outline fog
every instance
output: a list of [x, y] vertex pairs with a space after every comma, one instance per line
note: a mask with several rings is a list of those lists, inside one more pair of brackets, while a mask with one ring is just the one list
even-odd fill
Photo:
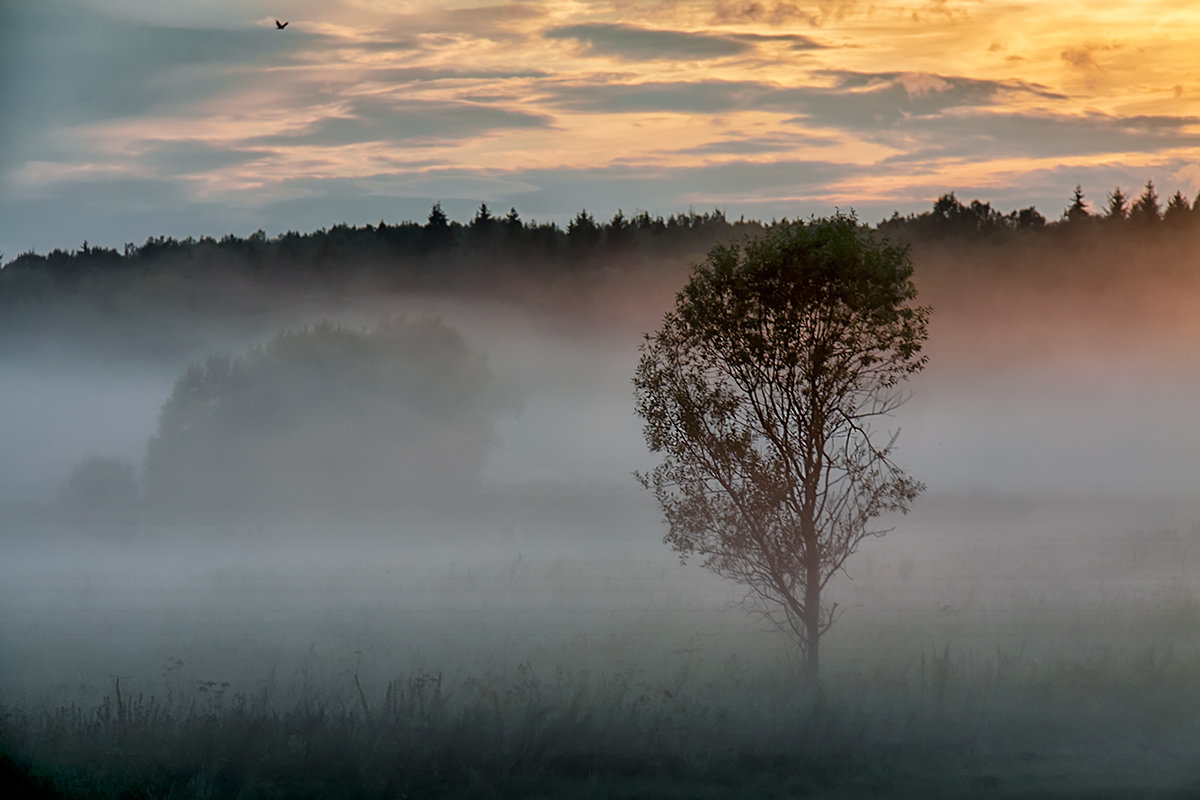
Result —
[[[98, 702], [118, 680], [142, 693], [191, 692], [211, 681], [245, 689], [268, 685], [281, 706], [310, 691], [349, 698], [358, 680], [372, 698], [398, 676], [434, 672], [463, 679], [518, 669], [636, 670], [648, 683], [700, 685], [735, 662], [750, 674], [788, 675], [795, 661], [787, 642], [737, 605], [741, 591], [670, 552], [657, 508], [631, 475], [651, 465], [633, 409], [631, 381], [642, 333], [655, 329], [685, 274], [675, 271], [638, 281], [616, 273], [586, 287], [586, 298], [536, 304], [439, 296], [378, 298], [273, 320], [255, 335], [214, 344], [209, 352], [245, 353], [277, 330], [329, 320], [366, 327], [388, 314], [441, 319], [481, 355], [511, 402], [495, 419], [494, 440], [469, 492], [355, 513], [343, 508], [208, 522], [164, 515], [92, 525], [56, 514], [54, 498], [75, 464], [91, 454], [112, 455], [134, 465], [142, 482], [146, 445], [175, 382], [203, 351], [129, 362], [59, 354], [0, 363], [0, 501], [7, 509], [0, 595], [0, 694], [29, 706]], [[961, 653], [966, 661], [1013, 655], [1032, 664], [1093, 663], [1097, 651], [1128, 659], [1153, 647], [1195, 654], [1200, 544], [1200, 435], [1195, 398], [1200, 395], [1196, 279], [1167, 278], [1133, 295], [1125, 284], [1050, 287], [1027, 273], [1007, 282], [982, 269], [970, 280], [951, 280], [933, 255], [918, 268], [923, 301], [933, 306], [928, 369], [909, 384], [911, 399], [887, 426], [900, 432], [896, 460], [928, 487], [909, 515], [884, 520], [891, 532], [866, 542], [829, 594], [844, 611], [824, 645], [828, 676], [915, 675], [930, 654]]]
[[[937, 337], [954, 337], [957, 349], [990, 348], [989, 331], [951, 330], [938, 319], [935, 308], [929, 367], [908, 385], [911, 398], [889, 427], [901, 429], [899, 448], [904, 464], [935, 492], [1189, 494], [1200, 481], [1200, 431], [1194, 399], [1200, 386], [1200, 364], [1149, 341], [1111, 353], [1100, 347], [1079, 347], [1077, 354], [1049, 348], [1016, 363], [957, 363]], [[473, 309], [429, 302], [415, 308], [442, 317], [485, 354], [495, 374], [518, 391], [520, 411], [498, 422], [498, 442], [488, 455], [484, 481], [499, 484], [539, 482], [626, 484], [632, 471], [649, 463], [638, 421], [632, 411], [631, 384], [641, 333], [568, 334], [528, 319], [520, 309]], [[126, 364], [69, 359], [51, 363], [0, 363], [0, 437], [6, 443], [0, 465], [0, 503], [49, 502], [73, 465], [89, 454], [102, 453], [140, 464], [160, 410], [187, 361]], [[648, 318], [641, 330], [651, 330], [656, 321]]]
[[146, 438], [153, 432], [158, 411], [170, 390], [174, 377], [161, 368], [156, 370], [143, 365], [97, 364], [81, 359], [48, 363], [7, 363], [0, 365], [0, 438], [4, 443], [4, 455], [0, 459], [0, 505], [50, 502], [58, 485], [82, 457], [94, 453], [110, 454], [135, 463], [143, 458]]
[[[1056, 286], [1050, 292], [1025, 278], [1001, 282], [988, 273], [954, 285], [940, 264], [927, 268], [921, 300], [934, 308], [927, 369], [907, 385], [911, 398], [887, 427], [900, 430], [899, 459], [929, 487], [930, 494], [1188, 496], [1200, 480], [1200, 430], [1193, 401], [1200, 384], [1196, 280], [1144, 287], [1135, 297], [1121, 284], [1107, 288]], [[386, 315], [439, 318], [461, 333], [516, 402], [513, 411], [500, 416], [481, 480], [485, 485], [632, 486], [631, 472], [650, 463], [632, 407], [631, 381], [642, 333], [654, 330], [685, 275], [680, 271], [625, 287], [620, 275], [583, 289], [588, 299], [550, 312], [543, 306], [439, 297], [395, 297], [274, 318], [240, 339], [224, 339], [165, 358], [122, 361], [78, 351], [0, 362], [0, 436], [6, 444], [0, 463], [0, 504], [48, 503], [75, 464], [90, 454], [114, 455], [140, 468], [161, 407], [186, 366], [214, 353], [240, 354], [267, 341], [272, 333], [330, 319], [355, 327], [369, 325]]]

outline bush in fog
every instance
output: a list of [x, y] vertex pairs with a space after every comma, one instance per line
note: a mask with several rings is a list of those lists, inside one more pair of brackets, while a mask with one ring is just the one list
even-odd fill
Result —
[[75, 466], [58, 492], [58, 502], [61, 507], [74, 515], [104, 517], [131, 511], [138, 500], [138, 486], [132, 466], [117, 458], [95, 455], [87, 458]]
[[187, 369], [161, 410], [157, 431], [148, 444], [146, 473], [148, 497], [156, 506], [190, 510], [376, 507], [466, 489], [475, 481], [493, 437], [493, 424], [505, 407], [483, 357], [471, 350], [458, 332], [437, 320], [408, 321], [402, 318], [385, 321], [372, 330], [358, 331], [323, 322], [312, 328], [281, 333], [267, 344], [241, 357], [214, 356]]

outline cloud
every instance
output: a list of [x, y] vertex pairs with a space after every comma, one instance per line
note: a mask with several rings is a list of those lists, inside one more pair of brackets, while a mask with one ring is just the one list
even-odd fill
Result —
[[1016, 100], [1062, 101], [1065, 97], [1042, 86], [1016, 81], [1002, 81], [910, 72], [880, 72], [876, 73], [830, 70], [822, 73], [834, 81], [833, 86], [804, 91], [801, 106], [805, 121], [853, 131], [868, 136], [902, 127], [915, 119], [933, 119], [974, 109], [1003, 108]]
[[962, 3], [953, 3], [949, 0], [928, 0], [921, 7], [912, 11], [911, 18], [918, 23], [926, 15], [940, 16], [953, 21], [965, 21], [969, 15]]
[[642, 113], [646, 112], [725, 113], [753, 107], [762, 108], [780, 90], [768, 84], [746, 81], [701, 80], [697, 81], [668, 81], [627, 84], [599, 82], [565, 83], [550, 87], [546, 90], [546, 99], [552, 106], [582, 113]]
[[1180, 166], [1170, 173], [1170, 177], [1185, 189], [1185, 194], [1190, 196], [1200, 192], [1200, 164], [1192, 162]]
[[1065, 48], [1060, 54], [1060, 59], [1077, 69], [1088, 71], [1102, 69], [1094, 57], [1095, 53], [1115, 50], [1120, 48], [1120, 43], [1097, 43], [1093, 42]]
[[435, 6], [410, 12], [407, 5], [389, 2], [378, 4], [366, 9], [350, 8], [344, 13], [314, 14], [313, 21], [295, 19], [292, 24], [306, 30], [314, 30], [343, 44], [368, 49], [406, 49], [424, 46], [423, 40], [468, 39], [497, 42], [510, 42], [527, 37], [527, 30], [543, 18], [545, 12], [536, 5], [516, 3], [446, 9]]
[[138, 165], [153, 175], [181, 177], [241, 165], [260, 159], [264, 155], [261, 150], [233, 148], [211, 145], [203, 142], [168, 140], [164, 141], [146, 140], [141, 143], [141, 149], [136, 156]]
[[789, 44], [791, 50], [812, 50], [823, 49], [827, 46], [810, 37], [797, 34], [769, 34], [740, 33], [736, 34], [728, 34], [729, 39], [755, 44], [784, 43]]
[[544, 34], [546, 38], [576, 40], [586, 55], [606, 56], [631, 61], [677, 60], [681, 59], [706, 60], [746, 54], [754, 49], [753, 39], [742, 36], [645, 29], [623, 24], [587, 23], [552, 28]]
[[910, 97], [919, 97], [930, 94], [938, 94], [946, 92], [952, 88], [953, 84], [948, 80], [940, 76], [927, 73], [905, 73], [898, 76], [895, 80], [907, 92]]
[[486, 27], [509, 24], [522, 21], [541, 19], [545, 12], [535, 3], [507, 3], [486, 6], [452, 9], [444, 12], [445, 17], [455, 30], [461, 30], [465, 27], [471, 28], [475, 25]]
[[787, 23], [801, 22], [817, 26], [830, 19], [841, 19], [859, 4], [854, 0], [827, 0], [823, 2], [800, 4], [784, 0], [773, 2], [762, 2], [758, 0], [716, 0], [713, 4], [712, 17], [714, 21], [722, 23], [764, 23], [777, 26]]
[[882, 71], [878, 72], [828, 69], [817, 73], [835, 80], [834, 89], [876, 89], [899, 86], [911, 95], [940, 94], [969, 94], [975, 98], [995, 99], [998, 94], [1025, 94], [1053, 100], [1067, 100], [1066, 94], [1053, 91], [1044, 85], [1017, 80], [978, 79], [969, 77], [922, 72], [900, 71]]
[[1159, 116], [1120, 117], [1098, 113], [1072, 114], [991, 111], [958, 115], [930, 120], [911, 120], [901, 128], [914, 144], [906, 153], [892, 157], [889, 162], [931, 163], [951, 159], [975, 160], [1020, 157], [1040, 159], [1078, 157], [1105, 154], [1143, 153], [1200, 146], [1200, 118]]
[[401, 24], [407, 24], [423, 31], [465, 34], [477, 37], [494, 37], [503, 38], [504, 33], [526, 22], [542, 19], [545, 12], [535, 4], [519, 3], [500, 4], [450, 9], [437, 9], [428, 12], [409, 15], [400, 15], [396, 20]]
[[1080, 69], [1099, 68], [1093, 57], [1090, 50], [1072, 47], [1065, 50], [1059, 55], [1062, 60], [1075, 67]]
[[[630, 209], [632, 201], [647, 209], [680, 210], [692, 201], [709, 203], [714, 185], [760, 203], [765, 198], [818, 192], [827, 182], [868, 172], [867, 166], [795, 159], [768, 164], [739, 160], [728, 163], [696, 166], [673, 166], [619, 163], [584, 169], [568, 167], [530, 170], [445, 168], [404, 171], [362, 179], [300, 179], [289, 182], [289, 193], [295, 196], [264, 207], [260, 213], [270, 217], [288, 216], [306, 205], [318, 210], [322, 198], [328, 207], [361, 208], [361, 221], [377, 221], [381, 212], [380, 198], [402, 199], [414, 210], [412, 219], [423, 220], [434, 200], [443, 202], [449, 215], [466, 220], [483, 201], [496, 208], [516, 207], [525, 218], [554, 219], [564, 224], [583, 206], [603, 217], [621, 208]], [[370, 205], [360, 202], [362, 197], [376, 197]], [[391, 199], [381, 203], [391, 209], [397, 204]], [[393, 212], [386, 215], [389, 220], [397, 219]]]
[[875, 134], [913, 117], [935, 117], [953, 109], [994, 107], [1017, 96], [1059, 100], [1063, 96], [1032, 84], [902, 72], [872, 73], [827, 70], [817, 74], [832, 84], [791, 87], [748, 81], [649, 82], [634, 84], [566, 84], [553, 87], [547, 97], [556, 107], [588, 113], [643, 113], [655, 111], [701, 114], [719, 114], [750, 110], [795, 115], [809, 125]]
[[545, 70], [533, 69], [501, 69], [450, 65], [452, 66], [439, 66], [389, 67], [371, 69], [368, 76], [370, 81], [391, 85], [402, 83], [430, 83], [440, 81], [464, 81], [477, 80], [492, 85], [499, 81], [549, 78], [553, 75]]
[[870, 167], [827, 161], [787, 159], [767, 163], [743, 160], [696, 166], [675, 166], [636, 164], [615, 164], [600, 168], [582, 169], [565, 168], [524, 171], [519, 178], [535, 188], [496, 199], [497, 207], [515, 206], [526, 217], [551, 217], [561, 220], [572, 215], [584, 205], [599, 218], [607, 218], [619, 208], [631, 213], [635, 208], [669, 212], [689, 206], [747, 211], [800, 217], [809, 213], [829, 213], [828, 203], [821, 200], [803, 201], [798, 198], [822, 196], [828, 184], [870, 172]]
[[31, 195], [0, 195], [0, 217], [5, 221], [0, 230], [0, 249], [6, 261], [29, 249], [46, 252], [55, 247], [73, 248], [86, 239], [95, 245], [119, 247], [128, 241], [139, 243], [152, 236], [166, 235], [178, 238], [206, 235], [219, 236], [232, 231], [251, 233], [258, 225], [252, 214], [239, 213], [223, 203], [197, 201], [184, 186], [169, 180], [119, 177], [51, 186]]
[[154, 109], [177, 108], [217, 96], [246, 79], [240, 71], [285, 58], [302, 38], [268, 35], [270, 31], [255, 29], [229, 30], [155, 27], [112, 17], [72, 2], [39, 2], [6, 7], [0, 43], [5, 63], [4, 101], [9, 111], [0, 117], [0, 170], [46, 154], [47, 131], [98, 121], [140, 115]]
[[553, 119], [546, 115], [506, 109], [478, 103], [425, 101], [396, 101], [385, 99], [370, 98], [353, 100], [344, 105], [341, 115], [322, 118], [297, 132], [247, 139], [242, 144], [249, 147], [299, 145], [338, 146], [364, 142], [386, 141], [406, 144], [472, 138], [495, 130], [521, 128], [552, 127]]
[[825, 136], [816, 136], [798, 132], [792, 135], [778, 134], [723, 139], [688, 148], [675, 148], [672, 153], [691, 155], [750, 155], [791, 151], [803, 146], [808, 147], [832, 146], [841, 142], [837, 138]]

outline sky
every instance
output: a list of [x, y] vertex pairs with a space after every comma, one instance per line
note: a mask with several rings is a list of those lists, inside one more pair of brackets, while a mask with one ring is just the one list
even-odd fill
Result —
[[139, 244], [147, 238], [308, 231], [337, 224], [424, 219], [436, 201], [454, 218], [466, 221], [483, 201], [501, 214], [514, 206], [525, 219], [565, 221], [583, 208], [605, 220], [618, 210], [662, 214], [719, 208], [733, 218], [803, 217], [852, 207], [864, 221], [926, 209], [942, 192], [985, 200], [1006, 211], [1035, 204], [1051, 220], [1062, 214], [1077, 183], [1096, 206], [1115, 185], [1135, 195], [1152, 179], [1162, 197], [1200, 192], [1200, 8], [1187, 0], [1040, 3], [979, 0], [888, 2], [756, 0], [551, 0], [513, 3], [368, 0], [0, 0], [0, 252], [6, 261], [27, 250]]

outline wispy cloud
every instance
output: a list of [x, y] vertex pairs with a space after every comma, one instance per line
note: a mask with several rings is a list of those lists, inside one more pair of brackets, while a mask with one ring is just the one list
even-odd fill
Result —
[[273, 146], [306, 145], [336, 146], [365, 142], [391, 142], [408, 145], [476, 137], [497, 130], [551, 126], [554, 121], [549, 116], [466, 102], [418, 102], [392, 98], [371, 97], [358, 99], [343, 105], [336, 115], [324, 117], [297, 131], [252, 138], [243, 143], [247, 146]]
[[750, 44], [727, 37], [676, 31], [642, 29], [626, 25], [594, 23], [551, 28], [545, 35], [548, 39], [568, 39], [576, 41], [584, 54], [607, 56], [636, 61], [647, 61], [689, 59], [712, 59], [743, 54], [753, 48]]
[[793, 34], [773, 35], [746, 33], [717, 33], [643, 28], [625, 24], [605, 23], [587, 23], [554, 27], [545, 32], [546, 38], [576, 41], [584, 54], [610, 57], [622, 60], [642, 62], [649, 61], [708, 60], [747, 54], [763, 43], [783, 43], [796, 50], [818, 49], [822, 46], [810, 37]]
[[960, 115], [931, 124], [929, 120], [913, 121], [906, 130], [921, 146], [902, 155], [893, 157], [892, 161], [934, 161], [954, 158], [968, 159], [981, 152], [987, 152], [994, 158], [1026, 157], [1031, 159], [1082, 158], [1096, 155], [1148, 151], [1167, 152], [1184, 148], [1200, 148], [1200, 119], [1162, 116], [1120, 117], [1095, 113], [1072, 115], [991, 112]]
[[726, 23], [760, 23], [776, 26], [788, 23], [800, 22], [816, 26], [826, 19], [840, 17], [856, 5], [855, 0], [828, 0], [824, 2], [800, 4], [789, 0], [718, 0], [712, 3], [712, 17], [714, 21]]
[[1060, 53], [1061, 60], [1078, 69], [1085, 70], [1099, 70], [1101, 66], [1095, 57], [1097, 53], [1119, 49], [1119, 43], [1087, 43], [1080, 45], [1069, 46]]
[[840, 141], [834, 137], [813, 135], [797, 131], [790, 134], [776, 133], [754, 136], [744, 136], [722, 139], [684, 148], [679, 148], [676, 152], [683, 154], [739, 156], [789, 152], [793, 152], [802, 147], [811, 147], [834, 146]]
[[1061, 100], [1064, 96], [1041, 87], [1020, 82], [983, 80], [923, 73], [869, 73], [829, 70], [816, 73], [812, 84], [791, 86], [749, 81], [704, 80], [667, 82], [559, 84], [548, 91], [547, 100], [555, 106], [594, 113], [624, 113], [653, 111], [714, 114], [752, 110], [801, 115], [828, 128], [869, 132], [881, 130], [913, 117], [934, 117], [954, 109], [1000, 106], [1017, 94], [1047, 100]]

